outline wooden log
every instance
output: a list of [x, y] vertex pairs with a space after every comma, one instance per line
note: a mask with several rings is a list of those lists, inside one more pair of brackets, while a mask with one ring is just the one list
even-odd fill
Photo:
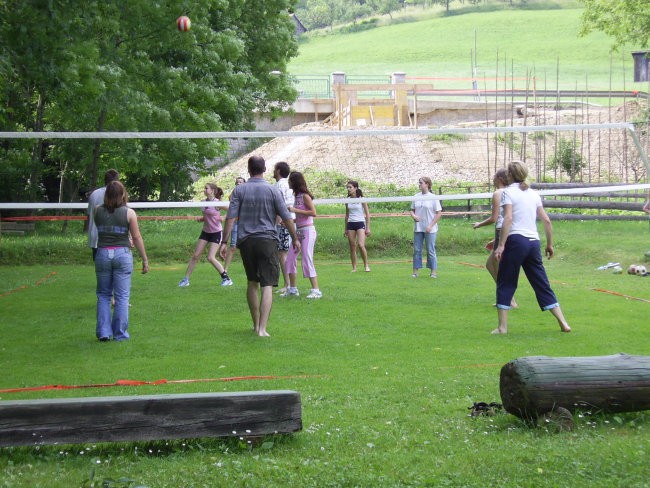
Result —
[[288, 390], [253, 392], [181, 394], [77, 398], [38, 400], [24, 400], [0, 402], [0, 446], [34, 445], [70, 443], [162, 440], [203, 437], [256, 436], [300, 431], [302, 427], [300, 393]]
[[560, 357], [534, 356], [515, 359], [502, 367], [500, 375], [500, 390], [502, 402], [506, 411], [525, 420], [535, 420], [540, 416], [561, 406], [572, 412], [578, 410], [589, 410], [593, 412], [626, 412], [650, 409], [650, 356], [635, 356], [622, 354], [608, 356], [586, 357]]

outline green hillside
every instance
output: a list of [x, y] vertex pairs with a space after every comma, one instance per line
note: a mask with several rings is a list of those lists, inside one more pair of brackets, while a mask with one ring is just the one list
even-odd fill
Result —
[[490, 12], [478, 12], [419, 20], [412, 22], [383, 26], [357, 33], [308, 36], [301, 41], [298, 57], [291, 62], [289, 69], [293, 75], [327, 75], [334, 71], [342, 71], [355, 75], [381, 75], [403, 70], [409, 76], [450, 77], [471, 77], [471, 54], [474, 48], [476, 35], [478, 79], [494, 77], [497, 72], [497, 58], [499, 78], [513, 73], [515, 77], [525, 77], [527, 71], [534, 72], [540, 84], [546, 82], [549, 88], [556, 88], [557, 67], [559, 63], [560, 88], [608, 89], [610, 81], [610, 71], [614, 89], [646, 89], [633, 82], [633, 62], [630, 52], [635, 46], [610, 55], [611, 40], [603, 33], [593, 33], [585, 37], [578, 37], [582, 9], [571, 8], [546, 10], [502, 10]]

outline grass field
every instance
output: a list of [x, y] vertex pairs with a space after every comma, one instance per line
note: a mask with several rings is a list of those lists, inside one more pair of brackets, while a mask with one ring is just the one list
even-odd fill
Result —
[[[557, 76], [560, 80], [559, 87], [566, 89], [609, 89], [611, 73], [613, 89], [633, 88], [645, 89], [644, 84], [632, 83], [633, 61], [629, 51], [634, 50], [632, 46], [610, 56], [611, 40], [601, 32], [594, 32], [585, 37], [578, 37], [582, 9], [576, 8], [574, 2], [568, 2], [569, 8], [553, 6], [546, 10], [517, 10], [479, 11], [445, 17], [419, 18], [415, 16], [409, 21], [383, 26], [357, 33], [306, 36], [300, 44], [298, 56], [288, 66], [293, 75], [328, 75], [336, 70], [352, 75], [388, 75], [393, 72], [403, 71], [409, 76], [444, 77], [472, 77], [471, 54], [475, 48], [475, 35], [479, 79], [506, 76], [525, 77], [528, 72], [537, 76], [537, 89], [555, 89]], [[438, 88], [447, 88], [453, 83], [445, 80]], [[489, 81], [487, 88], [494, 88], [494, 81]], [[525, 89], [525, 80], [516, 85]]]
[[[359, 486], [576, 487], [647, 486], [650, 427], [649, 413], [575, 415], [576, 430], [562, 433], [530, 428], [511, 414], [470, 418], [468, 408], [475, 401], [499, 401], [499, 369], [507, 362], [522, 355], [585, 356], [620, 353], [649, 355], [650, 337], [646, 328], [649, 303], [595, 291], [597, 287], [650, 301], [650, 279], [595, 271], [596, 266], [616, 259], [625, 264], [641, 260], [648, 247], [648, 222], [556, 222], [556, 258], [546, 263], [550, 278], [574, 332], [562, 335], [550, 315], [539, 311], [526, 281], [516, 294], [521, 308], [511, 313], [510, 334], [500, 337], [488, 334], [495, 325], [494, 286], [482, 265], [486, 256], [480, 245], [489, 238], [489, 230], [473, 231], [468, 221], [442, 221], [439, 236], [439, 279], [411, 278], [408, 248], [410, 225], [402, 219], [377, 220], [370, 242], [372, 273], [351, 273], [339, 221], [323, 219], [317, 221], [322, 246], [316, 262], [324, 298], [318, 301], [276, 298], [267, 340], [253, 336], [244, 296], [244, 277], [239, 261], [232, 266], [233, 287], [218, 288], [216, 273], [204, 262], [196, 268], [190, 288], [177, 288], [198, 223], [142, 223], [152, 268], [148, 275], [134, 274], [131, 316], [132, 340], [124, 343], [99, 343], [94, 337], [94, 273], [86, 258], [90, 255], [77, 231], [63, 238], [68, 247], [53, 259], [40, 237], [2, 238], [3, 259], [22, 240], [40, 249], [41, 265], [0, 265], [0, 389], [43, 385], [112, 383], [119, 379], [153, 381], [261, 375], [294, 376], [286, 379], [47, 391], [0, 394], [2, 400], [59, 397], [291, 389], [302, 393], [304, 431], [293, 436], [268, 438], [261, 447], [252, 447], [244, 440], [192, 440], [0, 449], [0, 487], [158, 487], [271, 486], [322, 487]], [[373, 240], [400, 238], [403, 244], [392, 251], [376, 248]], [[307, 290], [307, 280], [300, 279], [301, 292]], [[382, 237], [380, 227], [391, 229]]]

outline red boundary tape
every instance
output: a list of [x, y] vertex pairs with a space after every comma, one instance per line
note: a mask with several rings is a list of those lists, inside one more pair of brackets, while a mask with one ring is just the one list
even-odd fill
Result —
[[631, 299], [648, 303], [650, 303], [650, 300], [645, 299], [627, 295], [617, 292], [609, 290], [597, 288], [594, 288], [593, 291], [601, 292], [609, 294], [616, 296], [625, 297], [623, 298]]
[[[35, 282], [33, 286], [38, 286], [42, 284], [47, 280], [58, 273], [52, 271], [47, 275]], [[7, 296], [16, 292], [24, 289], [29, 288], [30, 285], [22, 285], [17, 288], [11, 290], [7, 292], [0, 294], [0, 298], [1, 297]]]
[[269, 375], [267, 376], [244, 376], [219, 378], [201, 379], [169, 380], [163, 379], [152, 381], [128, 380], [118, 380], [114, 383], [98, 384], [72, 385], [46, 385], [31, 387], [1, 389], [0, 393], [12, 393], [33, 391], [54, 390], [64, 390], [90, 388], [112, 387], [123, 386], [137, 386], [187, 383], [210, 382], [225, 382], [251, 380], [291, 379], [302, 378], [317, 378], [321, 375], [304, 375], [282, 376], [275, 376]]

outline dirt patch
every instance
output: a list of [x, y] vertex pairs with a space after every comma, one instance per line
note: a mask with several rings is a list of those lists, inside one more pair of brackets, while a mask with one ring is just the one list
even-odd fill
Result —
[[[575, 143], [575, 151], [589, 163], [580, 176], [583, 181], [597, 182], [608, 181], [637, 181], [645, 176], [645, 171], [637, 149], [626, 130], [549, 131], [530, 133], [524, 137], [519, 133], [512, 136], [505, 133], [474, 133], [466, 135], [428, 135], [414, 134], [409, 128], [381, 127], [356, 127], [368, 132], [368, 136], [343, 137], [338, 135], [320, 135], [312, 137], [285, 137], [275, 138], [218, 171], [219, 176], [247, 175], [246, 161], [251, 154], [263, 155], [270, 167], [277, 161], [287, 161], [294, 170], [303, 171], [309, 168], [338, 173], [350, 178], [379, 184], [392, 183], [399, 187], [414, 186], [418, 176], [428, 176], [438, 183], [469, 182], [488, 183], [495, 168], [503, 167], [511, 159], [524, 159], [534, 180], [567, 180], [566, 176], [548, 167], [560, 137]], [[454, 127], [490, 127], [501, 126], [590, 124], [631, 120], [639, 113], [639, 105], [631, 101], [625, 107], [554, 110], [550, 108], [528, 109], [526, 115], [503, 121], [475, 122], [458, 124]], [[312, 132], [335, 132], [336, 129], [318, 122], [295, 126], [291, 131]], [[404, 134], [392, 135], [380, 135], [380, 129], [398, 130]]]

